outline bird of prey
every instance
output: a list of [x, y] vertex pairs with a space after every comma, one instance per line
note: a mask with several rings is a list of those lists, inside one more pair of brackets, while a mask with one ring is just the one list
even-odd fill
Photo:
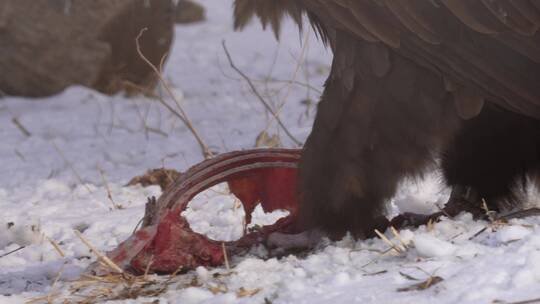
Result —
[[236, 0], [234, 4], [235, 26], [240, 30], [256, 16], [279, 36], [282, 19], [289, 15], [301, 29], [305, 17], [319, 35], [321, 41], [330, 47], [334, 55], [332, 65], [318, 109], [312, 132], [305, 143], [300, 169], [301, 218], [306, 227], [322, 229], [330, 233], [338, 234], [349, 231], [358, 236], [365, 236], [381, 224], [386, 202], [393, 197], [399, 184], [404, 178], [419, 176], [429, 168], [441, 166], [445, 182], [454, 189], [450, 200], [463, 200], [475, 203], [484, 198], [490, 208], [497, 210], [503, 206], [520, 206], [515, 189], [540, 171], [540, 16], [540, 0]]

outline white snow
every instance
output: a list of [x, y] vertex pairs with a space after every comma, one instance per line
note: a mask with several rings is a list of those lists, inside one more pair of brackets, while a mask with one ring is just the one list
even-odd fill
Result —
[[[203, 191], [198, 194], [189, 202], [188, 207], [182, 214], [188, 221], [192, 230], [198, 233], [203, 234], [213, 240], [224, 241], [232, 241], [240, 239], [244, 234], [245, 216], [245, 212], [239, 199], [233, 194], [230, 191], [227, 183], [221, 183]], [[245, 227], [247, 228], [270, 225], [274, 223], [281, 218], [288, 216], [288, 211], [284, 210], [276, 210], [267, 214], [259, 203], [252, 213], [252, 222]]]
[[243, 235], [244, 221], [245, 213], [238, 198], [230, 192], [226, 183], [221, 183], [206, 190], [196, 195], [190, 202], [187, 209], [182, 214], [188, 221], [192, 230], [198, 233], [204, 234], [213, 240], [226, 241], [231, 241], [239, 239]]
[[[187, 128], [157, 102], [143, 97], [105, 96], [85, 88], [74, 86], [55, 96], [37, 99], [10, 97], [0, 98], [0, 155], [2, 171], [0, 180], [0, 303], [21, 303], [57, 291], [68, 297], [70, 285], [95, 258], [72, 231], [77, 229], [100, 251], [110, 250], [130, 235], [142, 216], [147, 197], [161, 195], [158, 187], [123, 186], [133, 177], [151, 168], [170, 167], [183, 170], [202, 160], [200, 150]], [[111, 301], [111, 303], [194, 303], [464, 303], [493, 303], [496, 299], [504, 303], [540, 298], [540, 217], [532, 217], [513, 221], [497, 227], [464, 214], [452, 219], [445, 219], [431, 226], [401, 231], [401, 238], [412, 243], [405, 253], [397, 254], [379, 239], [356, 241], [348, 237], [338, 242], [325, 241], [307, 255], [263, 259], [265, 249], [255, 248], [249, 255], [231, 257], [231, 270], [203, 268], [178, 276], [177, 280], [195, 280], [200, 284], [188, 285], [174, 284], [158, 297]], [[220, 44], [224, 38], [237, 65], [254, 80], [265, 97], [275, 106], [286, 100], [280, 116], [293, 134], [303, 141], [309, 133], [315, 109], [302, 101], [317, 99], [329, 69], [331, 54], [311, 35], [305, 48], [306, 63], [295, 73], [304, 38], [289, 21], [283, 28], [280, 42], [255, 24], [242, 33], [232, 32], [231, 0], [201, 0], [208, 10], [208, 22], [176, 28], [175, 44], [164, 73], [202, 137], [215, 152], [223, 152], [254, 147], [256, 136], [270, 125], [267, 132], [279, 135], [284, 146], [293, 147], [292, 143], [275, 125], [245, 84], [229, 67]], [[230, 211], [234, 200], [227, 196], [192, 205], [193, 227], [214, 228], [214, 236], [235, 239], [239, 234], [244, 210]], [[443, 203], [449, 193], [435, 173], [422, 182], [406, 181], [393, 202], [393, 214], [399, 210], [429, 212], [437, 209], [433, 203]], [[425, 290], [398, 292], [398, 288], [408, 287], [426, 280], [431, 276], [440, 276], [443, 281]], [[297, 82], [308, 83], [318, 90], [295, 85], [290, 88], [280, 80], [291, 80], [296, 75]], [[32, 135], [28, 138], [11, 121], [16, 117]], [[60, 256], [48, 239], [57, 243], [65, 257]], [[265, 223], [269, 223], [286, 214], [277, 212]], [[62, 268], [59, 282], [51, 286]], [[22, 245], [26, 247], [4, 256]], [[52, 299], [61, 304], [61, 297]]]
[[440, 257], [452, 255], [456, 252], [456, 247], [450, 243], [446, 241], [441, 240], [435, 237], [430, 234], [416, 234], [413, 240], [414, 245], [419, 255], [423, 257]]
[[517, 225], [514, 225], [510, 226], [506, 226], [497, 231], [497, 237], [499, 241], [503, 243], [515, 241], [520, 240], [532, 233], [531, 229], [523, 226]]

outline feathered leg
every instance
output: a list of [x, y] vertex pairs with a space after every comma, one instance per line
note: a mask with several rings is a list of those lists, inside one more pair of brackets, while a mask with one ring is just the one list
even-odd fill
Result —
[[403, 177], [419, 175], [432, 162], [433, 154], [457, 131], [460, 121], [455, 110], [451, 97], [445, 90], [442, 77], [408, 60], [380, 44], [365, 43], [337, 33], [334, 46], [335, 58], [318, 111], [312, 132], [305, 146], [300, 169], [302, 203], [300, 210], [301, 221], [308, 228], [320, 228], [336, 236], [348, 231], [359, 237], [370, 235], [374, 228], [388, 224], [383, 216], [385, 209], [384, 203], [394, 195], [399, 182]]
[[537, 173], [540, 167], [540, 121], [502, 109], [488, 102], [479, 116], [465, 122], [455, 139], [450, 142], [443, 156], [442, 166], [445, 177], [449, 185], [455, 188], [467, 189], [468, 194], [474, 197], [465, 200], [474, 201], [485, 200], [491, 210], [497, 210], [501, 207], [519, 207], [519, 185], [524, 186], [527, 180], [527, 175]]

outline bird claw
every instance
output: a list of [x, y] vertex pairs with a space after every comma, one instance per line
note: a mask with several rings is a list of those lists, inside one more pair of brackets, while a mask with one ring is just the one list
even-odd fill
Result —
[[291, 249], [305, 249], [312, 248], [319, 243], [322, 238], [328, 235], [322, 231], [317, 229], [313, 229], [296, 234], [290, 234], [278, 232], [271, 233], [268, 237], [266, 241], [266, 246], [269, 248], [276, 248], [288, 250]]

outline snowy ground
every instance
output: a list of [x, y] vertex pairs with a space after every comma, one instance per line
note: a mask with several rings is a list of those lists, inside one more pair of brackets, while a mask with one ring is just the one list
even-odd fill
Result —
[[[200, 150], [185, 126], [156, 102], [145, 98], [108, 97], [82, 87], [71, 87], [59, 95], [38, 100], [8, 97], [0, 99], [0, 156], [3, 173], [0, 180], [0, 303], [23, 303], [37, 297], [58, 292], [67, 295], [69, 286], [95, 258], [73, 233], [76, 228], [97, 248], [104, 251], [111, 249], [130, 235], [143, 213], [146, 197], [160, 195], [159, 187], [124, 187], [128, 180], [150, 168], [171, 167], [182, 170], [202, 160]], [[540, 298], [540, 218], [516, 220], [505, 226], [491, 227], [478, 236], [472, 237], [489, 223], [473, 221], [468, 214], [452, 220], [447, 219], [430, 227], [401, 232], [402, 237], [411, 247], [401, 254], [391, 251], [383, 255], [389, 245], [378, 239], [357, 242], [347, 238], [340, 242], [323, 244], [307, 257], [288, 256], [281, 259], [262, 259], [254, 255], [234, 258], [231, 272], [224, 269], [199, 269], [184, 276], [199, 283], [185, 289], [173, 284], [159, 297], [119, 301], [115, 303], [500, 303]], [[254, 147], [257, 135], [267, 127], [269, 119], [262, 106], [227, 63], [220, 43], [224, 38], [237, 65], [256, 81], [259, 88], [275, 106], [286, 100], [281, 116], [294, 135], [303, 140], [309, 132], [314, 113], [307, 100], [316, 100], [328, 70], [331, 54], [320, 46], [311, 34], [305, 49], [299, 43], [305, 39], [289, 23], [284, 27], [281, 42], [277, 43], [271, 33], [263, 32], [257, 24], [239, 34], [231, 30], [231, 0], [204, 0], [210, 19], [205, 23], [177, 28], [175, 45], [164, 73], [196, 127], [213, 151], [222, 152]], [[447, 194], [434, 175], [422, 183], [407, 183], [395, 199], [394, 209], [431, 211], [435, 202], [443, 202]], [[430, 279], [442, 281], [424, 290], [397, 291]], [[284, 146], [293, 147], [292, 142], [271, 123], [269, 134], [279, 134]], [[204, 230], [207, 218], [204, 205], [198, 207], [198, 225]], [[291, 86], [278, 80], [291, 80], [314, 86], [307, 90], [305, 85]], [[47, 239], [54, 240], [66, 256], [62, 258]], [[303, 53], [306, 61], [297, 72], [298, 61]], [[17, 127], [12, 119], [17, 119], [30, 136]], [[9, 255], [3, 255], [21, 246], [27, 246]], [[60, 303], [63, 297], [52, 297]]]

